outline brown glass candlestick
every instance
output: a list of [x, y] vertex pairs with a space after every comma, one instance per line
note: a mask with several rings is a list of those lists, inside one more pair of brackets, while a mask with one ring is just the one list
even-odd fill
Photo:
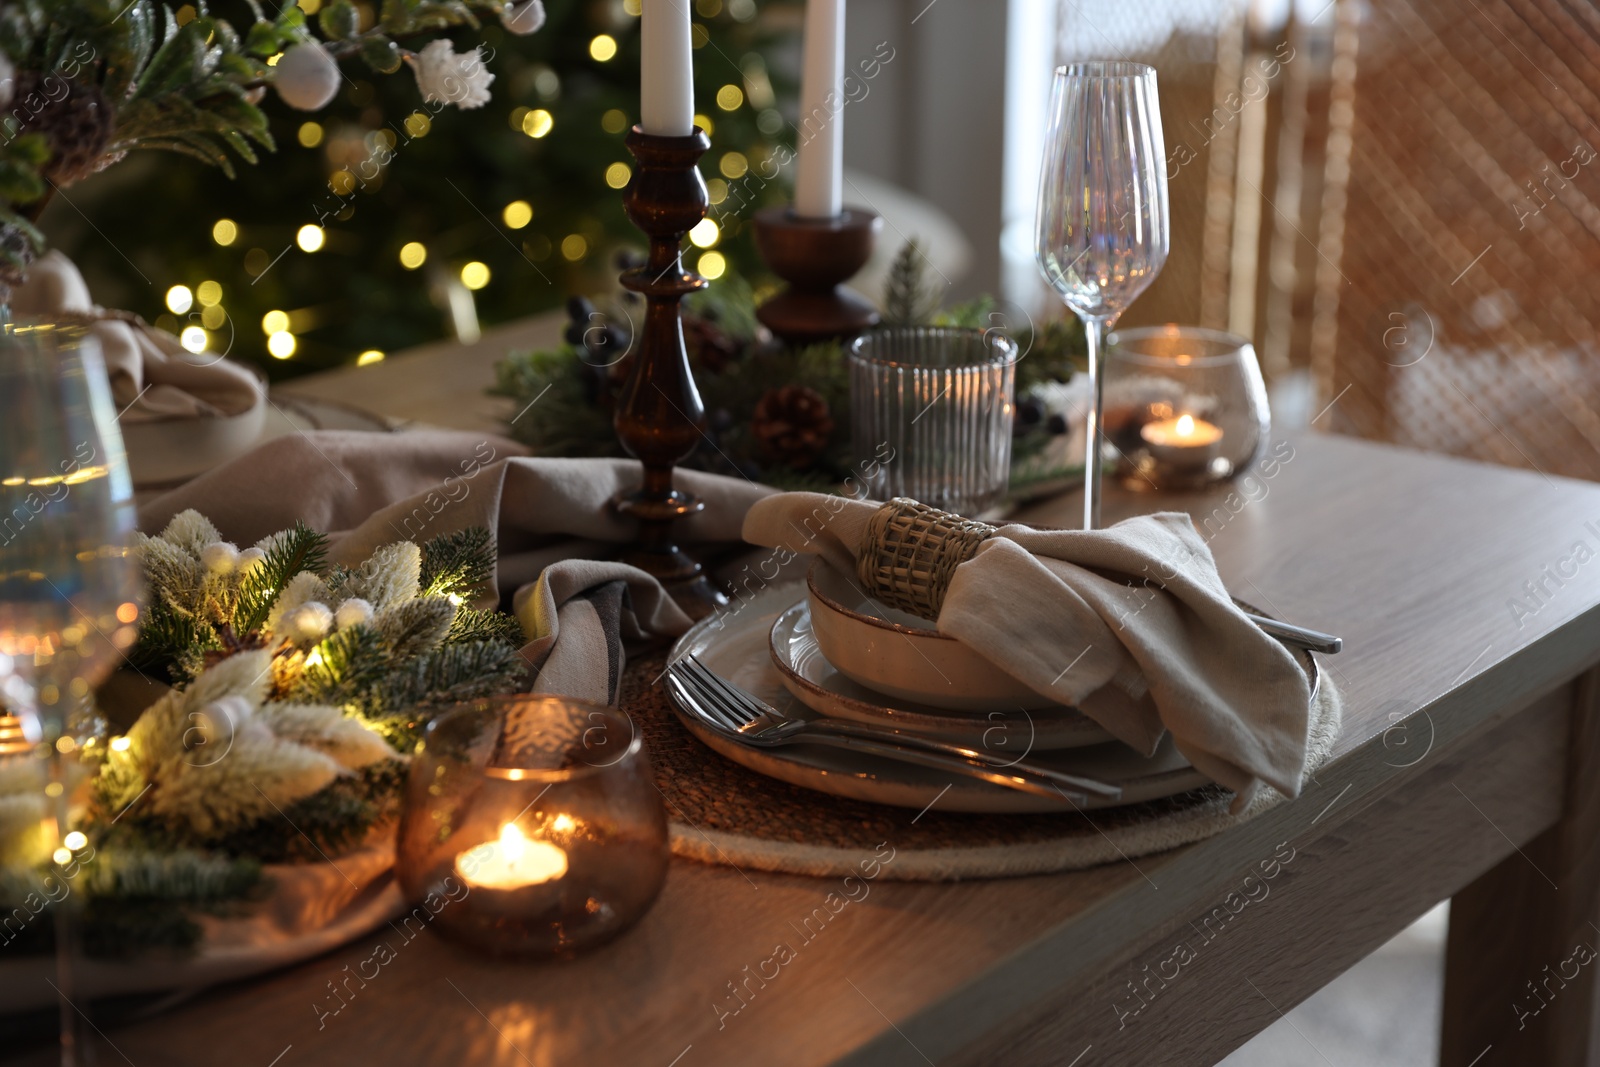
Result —
[[754, 217], [756, 245], [766, 264], [790, 285], [756, 310], [759, 320], [783, 340], [795, 345], [853, 337], [878, 324], [879, 314], [875, 307], [861, 295], [842, 285], [869, 261], [883, 220], [873, 212], [847, 207], [838, 217], [815, 219], [796, 216], [789, 206], [777, 206], [758, 211]]
[[700, 565], [676, 546], [670, 529], [674, 520], [702, 510], [704, 502], [673, 487], [673, 467], [692, 452], [705, 430], [704, 408], [691, 373], [681, 327], [681, 297], [704, 287], [707, 281], [683, 267], [680, 252], [683, 236], [705, 216], [709, 202], [705, 184], [696, 164], [711, 143], [702, 129], [683, 137], [651, 135], [635, 127], [625, 141], [639, 164], [624, 194], [624, 207], [631, 221], [650, 238], [648, 263], [621, 275], [622, 286], [647, 297], [644, 326], [636, 335], [632, 367], [618, 399], [614, 423], [622, 447], [643, 464], [643, 483], [637, 491], [621, 493], [613, 502], [620, 512], [638, 519], [638, 539], [622, 558], [656, 577], [691, 615], [700, 616], [728, 601], [707, 580]]

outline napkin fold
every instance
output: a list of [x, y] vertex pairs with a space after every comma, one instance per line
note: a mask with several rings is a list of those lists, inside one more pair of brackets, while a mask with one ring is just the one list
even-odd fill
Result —
[[[1169, 730], [1179, 751], [1200, 771], [1236, 793], [1232, 810], [1242, 810], [1263, 782], [1290, 798], [1299, 794], [1309, 732], [1309, 688], [1305, 676], [1283, 645], [1261, 632], [1231, 601], [1212, 556], [1187, 514], [1162, 513], [1130, 519], [1102, 531], [1042, 530], [1007, 524], [979, 546], [973, 558], [956, 568], [935, 624], [941, 633], [959, 640], [1042, 695], [1077, 707], [1126, 744], [1149, 753]], [[753, 503], [745, 522], [743, 536], [752, 543], [817, 555], [856, 582], [856, 556], [877, 503], [806, 493], [783, 493]]]
[[240, 415], [265, 402], [265, 388], [251, 371], [214, 354], [192, 355], [173, 334], [151, 327], [136, 315], [105, 309], [94, 303], [76, 266], [58, 250], [51, 250], [30, 266], [25, 283], [13, 292], [12, 309], [18, 316], [45, 318], [71, 317], [83, 322], [99, 342], [122, 424], [133, 424], [166, 420]]
[[[635, 537], [636, 525], [609, 505], [614, 495], [641, 482], [639, 463], [620, 459], [529, 458], [523, 446], [497, 435], [442, 431], [377, 434], [359, 431], [317, 431], [281, 436], [139, 507], [139, 528], [155, 534], [178, 512], [192, 508], [206, 515], [224, 536], [242, 547], [300, 521], [330, 536], [329, 557], [333, 563], [358, 564], [380, 546], [402, 540], [421, 541], [479, 525], [495, 534], [499, 556], [491, 587], [480, 606], [491, 606], [508, 594], [529, 641], [521, 651], [537, 672], [533, 689], [607, 704], [617, 702], [627, 641], [683, 633], [691, 622], [650, 574], [607, 557]], [[706, 501], [706, 509], [675, 524], [675, 534], [685, 546], [738, 542], [746, 510], [772, 489], [739, 479], [682, 469], [675, 484]]]

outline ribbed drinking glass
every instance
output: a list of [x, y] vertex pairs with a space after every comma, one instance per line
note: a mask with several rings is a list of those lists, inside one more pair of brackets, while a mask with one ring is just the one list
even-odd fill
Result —
[[1008, 488], [1012, 439], [1014, 372], [1018, 346], [997, 330], [907, 326], [874, 331], [857, 338], [849, 350], [853, 444], [868, 491], [877, 499], [907, 496], [925, 504], [969, 516], [982, 513], [998, 504]]

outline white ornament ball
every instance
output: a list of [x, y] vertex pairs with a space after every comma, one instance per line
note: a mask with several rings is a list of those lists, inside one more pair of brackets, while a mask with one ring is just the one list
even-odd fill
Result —
[[331, 632], [334, 622], [334, 613], [324, 604], [317, 601], [309, 601], [288, 612], [280, 622], [279, 630], [300, 643], [320, 641]]
[[336, 96], [341, 79], [337, 63], [324, 46], [314, 41], [292, 46], [284, 52], [275, 68], [274, 83], [276, 90], [285, 103], [294, 108], [305, 111], [316, 111], [326, 106]]
[[360, 598], [350, 598], [342, 602], [337, 608], [334, 614], [334, 618], [337, 628], [341, 630], [364, 623], [371, 619], [374, 613], [373, 607], [367, 600]]
[[258, 548], [252, 547], [238, 552], [237, 569], [241, 576], [247, 576], [262, 564], [266, 557], [265, 552]]
[[205, 546], [200, 553], [201, 563], [209, 573], [220, 575], [225, 575], [233, 572], [240, 563], [241, 553], [234, 544], [226, 542], [215, 542]]
[[542, 28], [546, 20], [546, 13], [542, 0], [523, 0], [508, 5], [502, 13], [501, 19], [504, 26], [508, 31], [516, 35], [530, 35]]

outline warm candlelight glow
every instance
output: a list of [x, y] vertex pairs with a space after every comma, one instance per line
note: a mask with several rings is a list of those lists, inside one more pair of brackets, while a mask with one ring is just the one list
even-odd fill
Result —
[[562, 877], [568, 870], [567, 852], [547, 841], [529, 839], [515, 823], [508, 823], [502, 828], [497, 842], [484, 844], [460, 854], [456, 858], [456, 871], [467, 883], [476, 888], [507, 890], [542, 884]]
[[1177, 418], [1157, 421], [1146, 424], [1141, 430], [1141, 435], [1147, 444], [1155, 447], [1204, 449], [1216, 444], [1222, 436], [1221, 428], [1211, 423], [1188, 414], [1183, 414]]

